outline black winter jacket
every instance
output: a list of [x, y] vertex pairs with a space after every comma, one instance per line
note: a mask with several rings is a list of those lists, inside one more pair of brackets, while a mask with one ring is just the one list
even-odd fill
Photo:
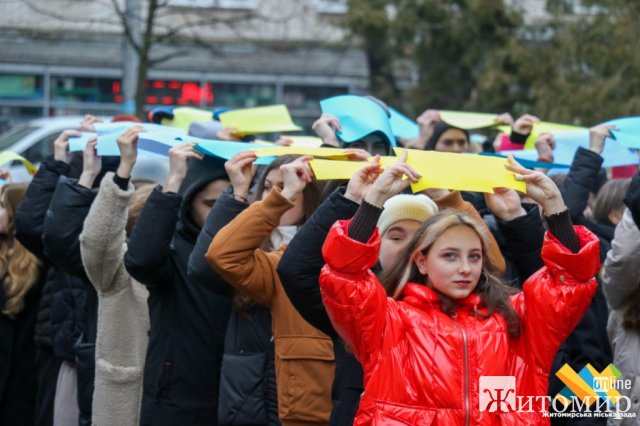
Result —
[[77, 320], [82, 324], [82, 331], [74, 343], [74, 348], [78, 388], [78, 404], [80, 412], [80, 425], [91, 425], [91, 408], [94, 385], [95, 369], [95, 345], [96, 339], [98, 302], [96, 290], [91, 284], [85, 272], [80, 253], [79, 235], [82, 231], [84, 221], [96, 196], [95, 192], [78, 184], [76, 180], [61, 176], [46, 214], [43, 237], [45, 255], [58, 268], [78, 280], [82, 284], [71, 292], [72, 298], [63, 298], [64, 302], [68, 304], [66, 309], [74, 309]]
[[[221, 370], [221, 379], [218, 412], [219, 425], [279, 425], [276, 384], [275, 379], [275, 359], [271, 325], [272, 320], [270, 310], [264, 306], [253, 304], [242, 312], [233, 306], [225, 338], [224, 353]], [[233, 198], [230, 191], [226, 192], [216, 201], [199, 234], [196, 245], [189, 259], [189, 275], [195, 284], [204, 286], [219, 294], [227, 296], [233, 295], [233, 290], [207, 263], [205, 255], [215, 235], [249, 205]]]
[[363, 389], [363, 373], [361, 365], [347, 349], [333, 327], [322, 302], [318, 280], [321, 269], [325, 264], [322, 254], [322, 246], [331, 226], [337, 221], [353, 217], [359, 206], [344, 197], [344, 189], [340, 188], [332, 193], [319, 207], [291, 241], [278, 264], [277, 271], [287, 295], [296, 309], [307, 322], [332, 338], [336, 364], [335, 374], [332, 390], [333, 409], [330, 420], [331, 425], [348, 425], [353, 423]]
[[69, 165], [49, 158], [42, 163], [27, 189], [22, 202], [16, 211], [15, 222], [15, 237], [20, 243], [37, 257], [46, 263], [48, 268], [47, 276], [42, 293], [35, 331], [35, 341], [39, 346], [53, 347], [54, 333], [51, 320], [54, 291], [56, 280], [56, 271], [44, 254], [42, 239], [45, 216], [58, 181], [60, 175], [68, 175], [71, 169]]
[[590, 192], [596, 194], [602, 186], [607, 180], [605, 170], [601, 168], [604, 160], [601, 156], [580, 146], [576, 152], [570, 169], [563, 184], [560, 189], [564, 200], [571, 214], [573, 224], [586, 226], [590, 230], [600, 239], [601, 245], [601, 260], [604, 261], [605, 257], [611, 246], [611, 242], [613, 238], [615, 227], [611, 225], [600, 223], [585, 217], [583, 213], [587, 206]]
[[125, 265], [130, 275], [149, 289], [150, 338], [145, 365], [141, 425], [217, 425], [218, 394], [224, 337], [230, 310], [230, 298], [221, 296], [192, 282], [187, 276], [188, 260], [200, 231], [190, 218], [189, 209], [194, 196], [209, 182], [225, 176], [222, 162], [208, 157], [200, 161], [190, 161], [188, 174], [180, 189], [180, 194], [163, 192], [159, 186], [151, 194], [145, 204], [128, 242], [128, 250], [125, 256]]

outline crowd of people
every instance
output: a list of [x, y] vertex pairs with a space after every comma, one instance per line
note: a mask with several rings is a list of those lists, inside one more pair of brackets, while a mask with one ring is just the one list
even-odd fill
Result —
[[[256, 166], [257, 154], [249, 148], [228, 160], [203, 154], [187, 139], [171, 148], [167, 159], [139, 156], [138, 141], [144, 126], [132, 126], [117, 138], [120, 157], [98, 157], [94, 137], [80, 153], [69, 153], [69, 138], [78, 135], [78, 128], [65, 131], [53, 142], [54, 155], [41, 163], [30, 184], [5, 183], [0, 192], [0, 425], [381, 425], [606, 424], [640, 424], [640, 273], [640, 173], [625, 179], [608, 179], [601, 155], [611, 130], [603, 124], [590, 129], [589, 148], [578, 148], [568, 174], [548, 176], [545, 169], [526, 169], [510, 156], [505, 168], [526, 185], [526, 194], [502, 187], [485, 194], [434, 187], [413, 194], [409, 187], [422, 176], [407, 161], [407, 150], [384, 168], [379, 155], [390, 155], [394, 146], [462, 154], [481, 150], [466, 130], [445, 123], [437, 110], [428, 110], [419, 117], [420, 133], [416, 139], [392, 141], [376, 130], [358, 141], [342, 141], [340, 119], [324, 114], [312, 126], [325, 145], [347, 148], [362, 167], [347, 181], [318, 181], [306, 156], [282, 155], [267, 166]], [[599, 373], [612, 363], [621, 372], [632, 418], [550, 418], [554, 403], [541, 410], [489, 409], [481, 405], [480, 377], [514, 376], [518, 397], [555, 397], [567, 385], [554, 374], [566, 363], [577, 372], [589, 364]], [[529, 114], [514, 120], [507, 113], [500, 118], [513, 130], [494, 139], [496, 149], [522, 148], [538, 119]], [[237, 141], [234, 131], [215, 123], [196, 123], [190, 134]], [[541, 161], [552, 161], [555, 141], [544, 133], [535, 142]], [[88, 115], [79, 130], [92, 130], [98, 119]]]

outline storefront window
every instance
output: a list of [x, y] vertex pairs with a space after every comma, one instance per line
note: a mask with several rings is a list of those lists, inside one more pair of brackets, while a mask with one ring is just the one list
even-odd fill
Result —
[[116, 102], [112, 90], [113, 84], [120, 81], [115, 79], [86, 77], [58, 76], [51, 76], [51, 101], [55, 103], [76, 103], [80, 102], [97, 103], [111, 103]]
[[38, 100], [43, 98], [43, 77], [38, 75], [1, 74], [0, 75], [0, 99], [27, 100]]
[[291, 109], [321, 110], [320, 109], [319, 101], [329, 97], [348, 93], [349, 91], [347, 87], [331, 86], [300, 86], [288, 85], [284, 87], [283, 99], [285, 104]]
[[207, 105], [214, 105], [217, 107], [240, 108], [248, 108], [260, 106], [273, 105], [276, 101], [275, 85], [267, 84], [247, 84], [225, 83], [212, 83], [213, 95], [212, 103]]

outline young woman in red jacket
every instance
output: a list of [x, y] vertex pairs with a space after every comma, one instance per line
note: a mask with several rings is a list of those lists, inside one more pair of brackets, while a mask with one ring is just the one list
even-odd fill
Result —
[[[507, 168], [526, 182], [528, 196], [542, 206], [549, 228], [541, 251], [545, 266], [527, 280], [521, 292], [515, 293], [503, 284], [487, 256], [486, 237], [473, 217], [446, 210], [431, 217], [418, 230], [404, 252], [398, 265], [385, 273], [380, 282], [369, 269], [378, 259], [380, 238], [375, 226], [384, 201], [421, 177], [404, 161], [405, 156], [381, 173], [373, 183], [367, 182], [377, 176], [374, 170], [359, 183], [369, 189], [353, 220], [336, 222], [322, 247], [326, 263], [320, 278], [323, 301], [334, 325], [363, 366], [365, 388], [354, 425], [390, 425], [549, 424], [542, 412], [548, 409], [547, 386], [552, 361], [559, 346], [579, 321], [597, 288], [594, 276], [600, 267], [598, 241], [588, 230], [572, 225], [561, 195], [554, 183], [545, 174], [525, 169], [512, 160]], [[510, 191], [502, 190], [491, 196], [506, 209], [519, 209], [519, 200]], [[501, 376], [504, 384], [501, 396], [491, 387], [479, 388], [484, 376]]]

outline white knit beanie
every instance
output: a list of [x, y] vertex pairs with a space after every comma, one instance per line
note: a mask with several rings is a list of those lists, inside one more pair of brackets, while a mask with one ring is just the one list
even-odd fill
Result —
[[433, 215], [438, 212], [438, 208], [435, 202], [430, 198], [423, 194], [399, 194], [390, 198], [384, 203], [383, 210], [380, 216], [377, 225], [382, 236], [390, 226], [399, 221], [404, 220], [414, 220], [419, 222], [423, 222]]

